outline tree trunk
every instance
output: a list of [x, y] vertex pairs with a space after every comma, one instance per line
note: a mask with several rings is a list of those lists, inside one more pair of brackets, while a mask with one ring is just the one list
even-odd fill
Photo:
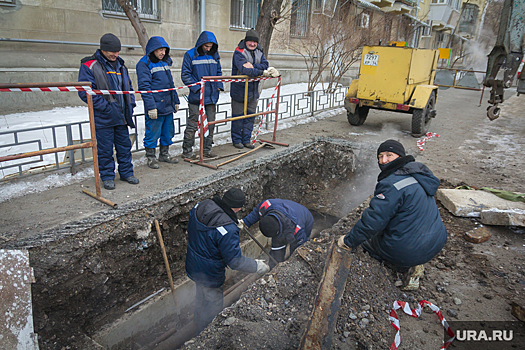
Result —
[[259, 35], [259, 43], [262, 47], [264, 51], [266, 56], [269, 54], [270, 43], [274, 28], [275, 24], [279, 20], [281, 12], [281, 8], [283, 0], [264, 0], [260, 11], [256, 26], [255, 28]]
[[128, 0], [117, 0], [117, 2], [121, 8], [122, 8], [126, 15], [129, 19], [136, 32], [138, 37], [139, 43], [142, 47], [146, 54], [146, 46], [149, 39], [146, 29], [143, 25], [136, 11]]

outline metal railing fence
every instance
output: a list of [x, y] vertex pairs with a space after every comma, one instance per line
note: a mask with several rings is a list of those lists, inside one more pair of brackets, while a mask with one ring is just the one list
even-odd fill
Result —
[[[9, 148], [9, 154], [40, 150], [51, 147], [60, 147], [90, 141], [89, 120], [85, 121], [68, 123], [14, 130], [0, 131], [0, 149]], [[89, 149], [81, 149], [47, 155], [28, 158], [18, 161], [7, 161], [0, 164], [0, 181], [30, 176], [35, 173], [54, 171], [69, 168], [72, 174], [77, 173], [77, 167], [81, 164], [91, 163], [92, 159]], [[281, 95], [279, 100], [279, 120], [284, 120], [302, 116], [310, 116], [317, 112], [343, 106], [346, 92], [348, 87], [342, 86], [331, 92], [320, 90]], [[133, 141], [132, 152], [138, 152], [144, 150], [142, 139], [144, 135], [144, 114], [134, 114], [134, 120], [137, 127], [130, 135]], [[174, 144], [182, 143], [185, 124], [190, 112], [187, 108], [182, 108], [174, 117], [175, 131]], [[225, 119], [231, 117], [230, 102], [217, 104], [217, 111], [216, 120]], [[216, 137], [230, 132], [230, 122], [216, 124], [215, 133]], [[274, 114], [264, 115], [263, 127], [267, 130], [273, 129]], [[270, 102], [270, 97], [259, 98], [257, 112], [262, 112]], [[270, 108], [275, 108], [275, 98]], [[35, 145], [28, 149], [27, 145]], [[180, 113], [186, 114], [183, 118]]]

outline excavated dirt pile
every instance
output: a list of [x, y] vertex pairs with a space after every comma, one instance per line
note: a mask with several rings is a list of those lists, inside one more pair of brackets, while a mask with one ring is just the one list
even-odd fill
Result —
[[[449, 320], [476, 320], [503, 321], [514, 320], [509, 303], [514, 300], [523, 306], [525, 280], [523, 248], [525, 242], [520, 230], [505, 228], [490, 228], [493, 232], [492, 238], [484, 244], [473, 244], [464, 240], [463, 235], [470, 230], [481, 225], [474, 219], [454, 217], [439, 204], [442, 217], [449, 233], [447, 244], [440, 254], [424, 266], [426, 270], [419, 290], [412, 292], [403, 292], [397, 286], [404, 275], [393, 270], [372, 258], [360, 249], [354, 254], [330, 349], [388, 349], [393, 342], [396, 332], [389, 321], [388, 316], [395, 300], [408, 302], [411, 308], [415, 308], [420, 300], [427, 300], [440, 308], [445, 318]], [[281, 264], [249, 288], [237, 303], [226, 309], [198, 336], [185, 344], [184, 349], [297, 349], [311, 313], [325, 264], [326, 255], [332, 241], [350, 230], [368, 204], [364, 202], [330, 229], [324, 230], [319, 237], [305, 244], [285, 262]], [[438, 317], [425, 305], [420, 318], [413, 318], [398, 310], [401, 327], [401, 344], [399, 349], [439, 349], [445, 337], [443, 328]], [[496, 253], [502, 249], [508, 254], [503, 258]]]

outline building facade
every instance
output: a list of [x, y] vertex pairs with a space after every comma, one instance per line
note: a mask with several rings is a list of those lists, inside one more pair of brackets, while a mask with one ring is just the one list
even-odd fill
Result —
[[[116, 0], [0, 0], [0, 81], [7, 83], [77, 81], [80, 59], [91, 54], [98, 48], [99, 38], [104, 34], [110, 32], [118, 36], [123, 44], [121, 56], [126, 62], [133, 80], [135, 64], [144, 53], [138, 42], [136, 32]], [[291, 0], [283, 12], [283, 19], [276, 25], [268, 58], [271, 65], [277, 67], [282, 74], [284, 83], [304, 82], [309, 79], [304, 57], [296, 52], [300, 42], [307, 41], [317, 17], [337, 18], [351, 23], [353, 32], [363, 38], [365, 44], [386, 44], [389, 40], [405, 41], [412, 47], [443, 47], [447, 41], [447, 36], [456, 29], [454, 34], [466, 40], [475, 38], [481, 18], [480, 12], [486, 0], [477, 0], [468, 4], [460, 17], [461, 0]], [[172, 47], [171, 54], [174, 60], [173, 75], [179, 79], [182, 57], [185, 51], [195, 45], [195, 41], [202, 30], [213, 31], [218, 39], [224, 74], [230, 74], [232, 53], [247, 29], [255, 27], [262, 0], [131, 0], [149, 36], [162, 35]], [[2, 95], [2, 113], [39, 108], [50, 108], [49, 96], [44, 93]], [[71, 94], [53, 94], [52, 106], [79, 104], [80, 100]], [[461, 16], [461, 26], [455, 26]], [[345, 74], [356, 74], [355, 70]], [[178, 80], [177, 85], [183, 84]]]

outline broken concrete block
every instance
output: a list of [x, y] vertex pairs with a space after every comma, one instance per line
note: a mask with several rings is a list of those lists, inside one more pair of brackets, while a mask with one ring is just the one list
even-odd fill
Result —
[[[481, 217], [482, 211], [501, 212], [505, 213], [509, 218], [505, 220], [503, 224], [493, 223], [493, 219], [488, 219], [492, 214], [487, 214], [487, 221], [485, 224], [494, 225], [512, 225], [508, 222], [516, 222], [515, 226], [523, 226], [518, 223], [524, 221], [523, 216], [525, 212], [525, 203], [509, 201], [501, 198], [489, 192], [484, 191], [447, 189], [439, 189], [436, 194], [436, 198], [455, 216], [470, 217]], [[497, 214], [499, 218], [503, 214]]]
[[490, 238], [492, 234], [491, 233], [485, 226], [481, 226], [473, 229], [465, 233], [464, 238], [466, 240], [469, 242], [478, 244], [486, 241]]
[[3, 319], [0, 325], [0, 348], [5, 349], [15, 349], [38, 350], [38, 341], [37, 334], [34, 332], [31, 287], [31, 283], [35, 283], [33, 271], [29, 263], [29, 252], [26, 250], [8, 250], [0, 249], [0, 313]]
[[483, 210], [481, 211], [480, 220], [483, 224], [491, 225], [512, 226], [525, 226], [525, 210], [515, 209], [504, 210], [493, 208], [495, 209]]

